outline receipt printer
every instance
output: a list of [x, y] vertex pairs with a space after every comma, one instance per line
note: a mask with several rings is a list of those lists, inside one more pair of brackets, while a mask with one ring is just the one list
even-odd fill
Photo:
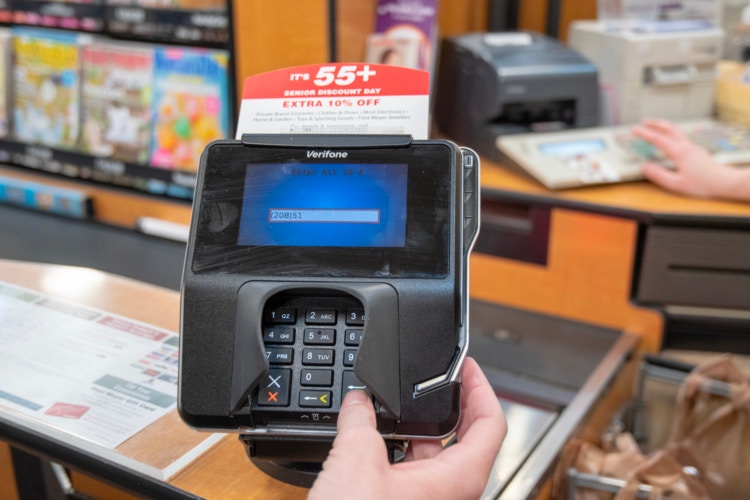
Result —
[[575, 21], [570, 25], [568, 41], [570, 45], [594, 63], [598, 69], [604, 104], [602, 125], [633, 124], [647, 118], [660, 118], [678, 120], [709, 118], [712, 113], [716, 68], [723, 46], [723, 30], [703, 23], [676, 23], [664, 22], [642, 23], [628, 29], [617, 29], [598, 21]]
[[360, 388], [372, 397], [379, 427], [394, 460], [408, 438], [444, 438], [457, 426], [460, 410], [460, 368], [468, 346], [468, 256], [479, 227], [478, 157], [471, 151], [444, 140], [413, 140], [408, 136], [245, 135], [243, 139], [212, 142], [202, 154], [182, 285], [180, 367], [178, 409], [183, 420], [195, 428], [237, 432], [254, 464], [278, 478], [297, 484], [308, 484], [326, 457], [335, 434], [338, 411], [346, 393]]
[[533, 32], [473, 33], [446, 39], [441, 46], [434, 112], [437, 125], [441, 132], [494, 160], [498, 160], [501, 155], [495, 144], [498, 136], [515, 133], [595, 126], [599, 124], [598, 85], [596, 68], [580, 54], [550, 38]]

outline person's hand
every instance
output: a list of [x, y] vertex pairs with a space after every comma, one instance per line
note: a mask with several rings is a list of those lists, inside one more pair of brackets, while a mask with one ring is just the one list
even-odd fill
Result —
[[372, 403], [363, 391], [350, 391], [343, 401], [338, 421], [338, 434], [322, 470], [309, 493], [309, 499], [355, 498], [360, 499], [460, 499], [478, 498], [484, 489], [494, 461], [507, 431], [507, 425], [497, 398], [478, 365], [472, 358], [466, 358], [462, 371], [461, 416], [457, 431], [457, 443], [443, 449], [439, 441], [412, 441], [404, 463], [389, 464], [385, 443], [376, 429], [376, 419]]
[[684, 195], [699, 198], [729, 197], [734, 179], [735, 169], [719, 162], [704, 149], [695, 143], [675, 124], [666, 120], [648, 120], [632, 128], [632, 134], [652, 144], [664, 153], [674, 163], [674, 171], [652, 162], [645, 162], [642, 167], [642, 172], [647, 179], [664, 188]]

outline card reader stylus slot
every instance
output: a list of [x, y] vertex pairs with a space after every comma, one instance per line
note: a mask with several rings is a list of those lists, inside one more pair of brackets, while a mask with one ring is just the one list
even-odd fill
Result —
[[358, 148], [389, 147], [408, 147], [412, 141], [412, 137], [408, 135], [370, 135], [350, 134], [335, 137], [333, 141], [331, 135], [307, 134], [244, 134], [241, 139], [244, 146], [265, 146], [289, 148], [326, 148], [335, 147]]

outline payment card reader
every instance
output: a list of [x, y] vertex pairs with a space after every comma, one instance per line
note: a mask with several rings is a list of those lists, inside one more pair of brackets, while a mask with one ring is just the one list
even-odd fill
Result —
[[479, 228], [479, 162], [476, 153], [444, 140], [414, 140], [409, 136], [355, 135], [273, 135], [212, 142], [204, 151], [199, 170], [182, 287], [180, 366], [178, 410], [185, 422], [196, 428], [237, 432], [251, 460], [262, 470], [284, 481], [309, 486], [331, 448], [342, 398], [352, 389], [363, 389], [373, 398], [378, 426], [395, 461], [410, 438], [442, 438], [453, 432], [460, 414], [460, 368], [468, 346], [468, 257]]

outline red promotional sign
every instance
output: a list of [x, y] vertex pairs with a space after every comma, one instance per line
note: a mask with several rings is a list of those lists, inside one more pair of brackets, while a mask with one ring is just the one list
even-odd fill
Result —
[[420, 139], [428, 138], [429, 73], [421, 70], [380, 64], [356, 63], [338, 63], [300, 66], [270, 72], [247, 78], [243, 90], [243, 97], [237, 131], [237, 139], [246, 133], [408, 134]]

